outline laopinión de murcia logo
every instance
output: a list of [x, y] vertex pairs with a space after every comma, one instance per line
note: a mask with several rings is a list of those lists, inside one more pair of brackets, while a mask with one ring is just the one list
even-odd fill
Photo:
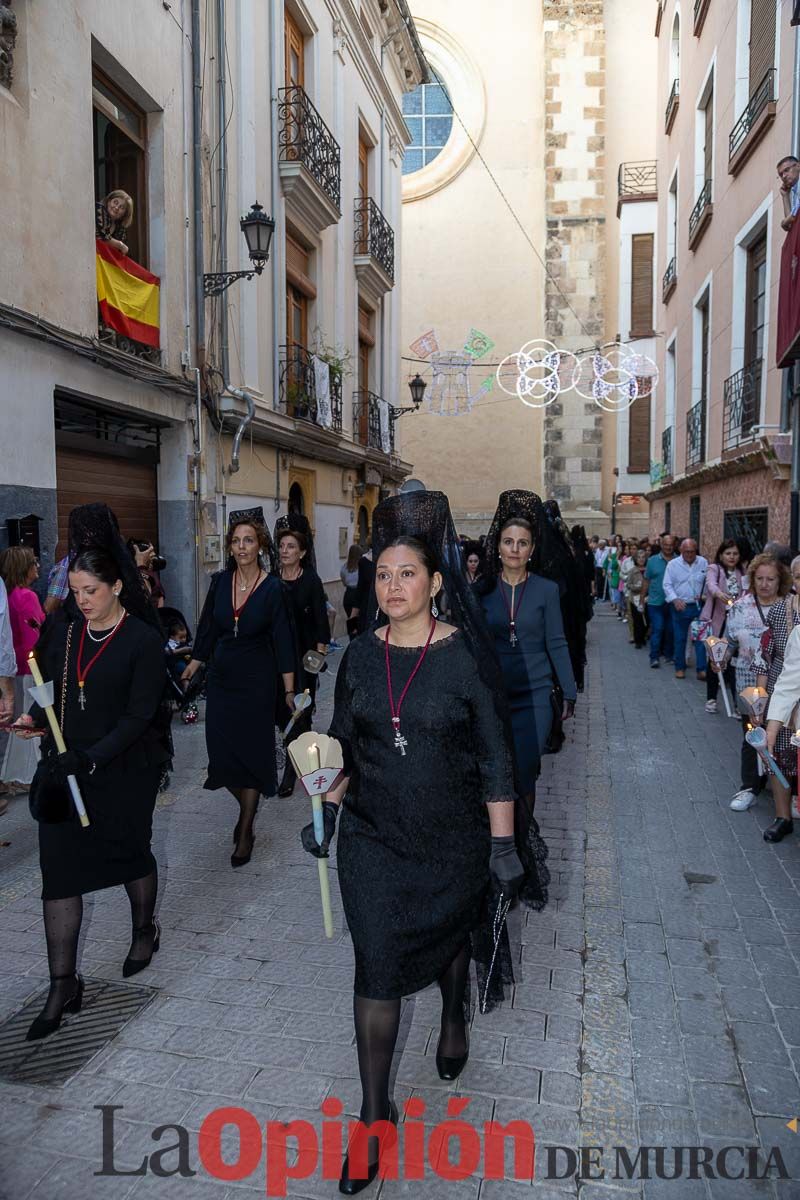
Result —
[[[671, 1146], [641, 1145], [636, 1147], [584, 1145], [578, 1148], [549, 1144], [537, 1146], [533, 1127], [522, 1119], [473, 1125], [465, 1115], [471, 1099], [453, 1096], [448, 1100], [446, 1119], [430, 1127], [425, 1124], [426, 1103], [417, 1096], [404, 1102], [405, 1121], [398, 1128], [386, 1120], [369, 1125], [345, 1118], [342, 1101], [329, 1096], [321, 1105], [320, 1131], [307, 1120], [260, 1122], [252, 1112], [238, 1106], [217, 1107], [205, 1117], [196, 1135], [177, 1122], [154, 1126], [151, 1135], [156, 1148], [133, 1168], [119, 1165], [115, 1158], [116, 1114], [125, 1112], [122, 1105], [96, 1105], [102, 1120], [102, 1166], [97, 1176], [195, 1176], [200, 1170], [223, 1182], [237, 1182], [262, 1174], [267, 1197], [286, 1197], [288, 1182], [317, 1176], [329, 1181], [339, 1180], [344, 1152], [350, 1153], [350, 1177], [366, 1177], [369, 1137], [380, 1138], [381, 1174], [388, 1179], [421, 1180], [433, 1176], [453, 1182], [479, 1174], [486, 1179], [562, 1180], [574, 1177], [582, 1182], [644, 1179], [677, 1181], [702, 1179], [749, 1180], [789, 1177], [779, 1146], [764, 1149], [748, 1144]], [[238, 1152], [230, 1153], [230, 1130], [238, 1134]]]

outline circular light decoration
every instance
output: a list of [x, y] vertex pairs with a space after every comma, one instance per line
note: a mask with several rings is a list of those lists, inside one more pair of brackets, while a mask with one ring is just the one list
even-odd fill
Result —
[[636, 377], [627, 367], [628, 354], [618, 348], [614, 348], [605, 353], [598, 350], [581, 356], [574, 380], [574, 390], [584, 399], [594, 401], [604, 412], [617, 413], [627, 410], [639, 395], [639, 388]]
[[561, 351], [551, 342], [545, 339], [533, 339], [525, 344], [519, 351], [506, 357], [497, 367], [496, 374], [498, 385], [507, 395], [515, 396], [526, 406], [534, 408], [545, 408], [554, 402], [562, 391], [572, 386], [572, 380], [578, 362], [570, 351]]

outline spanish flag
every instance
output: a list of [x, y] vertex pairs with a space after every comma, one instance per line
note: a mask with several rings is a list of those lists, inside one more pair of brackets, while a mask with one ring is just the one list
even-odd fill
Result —
[[159, 345], [159, 313], [160, 279], [101, 239], [96, 239], [96, 272], [98, 300], [101, 317], [107, 326], [126, 337], [158, 349]]

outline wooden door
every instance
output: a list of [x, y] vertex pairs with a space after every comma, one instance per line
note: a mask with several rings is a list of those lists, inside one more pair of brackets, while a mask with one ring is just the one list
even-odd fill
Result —
[[96, 502], [107, 503], [117, 517], [123, 537], [151, 542], [158, 547], [157, 469], [154, 465], [130, 459], [79, 450], [56, 447], [58, 533], [57, 559], [67, 553], [68, 514], [75, 506]]
[[749, 92], [751, 96], [755, 93], [770, 68], [774, 67], [775, 59], [776, 9], [774, 0], [752, 0], [751, 7], [749, 54]]
[[713, 87], [709, 94], [704, 111], [704, 183], [713, 179], [713, 116], [714, 96]]
[[632, 258], [631, 285], [631, 337], [651, 336], [653, 329], [653, 274], [654, 234], [632, 234], [631, 254]]
[[285, 87], [298, 86], [304, 88], [305, 84], [304, 57], [304, 37], [302, 31], [290, 12], [285, 11]]
[[766, 276], [767, 240], [765, 234], [748, 250], [746, 296], [745, 361], [746, 365], [764, 357], [764, 334], [766, 315]]

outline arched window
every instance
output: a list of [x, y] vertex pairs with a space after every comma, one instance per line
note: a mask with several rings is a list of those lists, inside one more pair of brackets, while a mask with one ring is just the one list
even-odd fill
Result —
[[413, 141], [406, 149], [403, 165], [403, 175], [417, 171], [432, 161], [439, 155], [449, 139], [453, 124], [453, 107], [446, 89], [442, 83], [422, 84], [403, 96], [403, 112]]
[[304, 515], [305, 508], [303, 491], [299, 483], [295, 482], [290, 486], [288, 500], [288, 512]]
[[670, 81], [673, 82], [680, 79], [680, 14], [676, 12], [674, 18], [672, 29], [672, 34], [670, 48]]

